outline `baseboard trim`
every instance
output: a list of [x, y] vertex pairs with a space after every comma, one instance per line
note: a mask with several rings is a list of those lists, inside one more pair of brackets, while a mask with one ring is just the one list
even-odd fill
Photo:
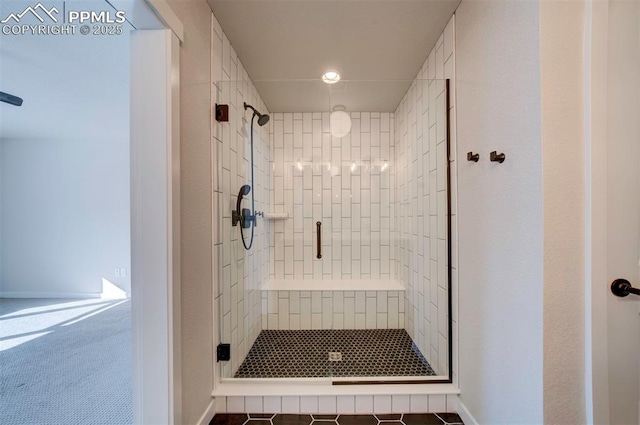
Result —
[[10, 292], [0, 291], [0, 298], [28, 298], [30, 299], [35, 298], [58, 299], [97, 299], [101, 298], [101, 293], [91, 293], [69, 292]]
[[458, 398], [458, 407], [457, 412], [465, 424], [466, 425], [479, 425], [478, 421], [473, 417], [462, 401]]
[[197, 423], [197, 425], [209, 425], [215, 414], [215, 400], [211, 400], [211, 401], [207, 408]]

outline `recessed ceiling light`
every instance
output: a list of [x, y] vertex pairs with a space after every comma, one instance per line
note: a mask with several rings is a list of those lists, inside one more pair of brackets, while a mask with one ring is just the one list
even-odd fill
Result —
[[329, 71], [322, 75], [322, 79], [325, 83], [329, 84], [333, 84], [338, 82], [340, 80], [340, 76], [337, 72], [333, 71]]

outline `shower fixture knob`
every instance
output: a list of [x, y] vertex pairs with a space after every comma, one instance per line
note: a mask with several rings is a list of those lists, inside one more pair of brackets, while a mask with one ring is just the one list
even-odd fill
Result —
[[480, 157], [478, 153], [468, 152], [467, 155], [467, 160], [471, 162], [478, 162]]
[[492, 151], [490, 154], [490, 161], [493, 162], [503, 163], [505, 160], [505, 154], [503, 153], [499, 153], [498, 155], [497, 151]]

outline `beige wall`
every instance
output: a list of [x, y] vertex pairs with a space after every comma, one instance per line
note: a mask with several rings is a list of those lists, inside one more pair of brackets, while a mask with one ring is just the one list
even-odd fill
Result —
[[212, 319], [212, 236], [211, 150], [210, 146], [211, 132], [210, 66], [211, 46], [211, 10], [205, 0], [167, 0], [171, 7], [184, 25], [185, 35], [180, 49], [181, 103], [181, 230], [182, 342], [182, 374], [183, 424], [192, 424], [198, 421], [209, 405], [213, 383], [213, 365], [214, 361]]
[[[459, 380], [461, 401], [478, 423], [488, 424], [543, 423], [543, 253], [542, 174], [539, 3], [534, 1], [488, 0], [463, 0], [456, 12], [456, 43], [457, 147], [463, 160], [458, 164], [459, 292]], [[505, 153], [507, 159], [501, 164], [489, 162], [489, 153], [494, 150]], [[469, 150], [481, 154], [479, 163], [468, 162], [464, 156]]]
[[543, 154], [544, 280], [544, 419], [547, 424], [572, 424], [586, 423], [584, 374], [585, 366], [584, 322], [585, 300], [584, 249], [585, 239], [585, 159], [583, 77], [584, 2], [540, 1], [541, 37], [542, 147]]

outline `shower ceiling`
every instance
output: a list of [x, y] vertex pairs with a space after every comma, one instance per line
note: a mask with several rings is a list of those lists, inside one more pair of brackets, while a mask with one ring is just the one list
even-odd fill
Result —
[[[328, 110], [327, 96], [317, 94], [328, 90], [309, 84], [300, 84], [293, 90], [276, 90], [272, 83], [260, 83], [266, 80], [319, 80], [323, 73], [330, 69], [339, 71], [343, 80], [397, 80], [392, 82], [351, 85], [348, 98], [330, 102], [345, 105], [348, 110], [393, 112], [442, 32], [460, 0], [208, 0], [219, 22], [260, 93], [270, 112], [294, 111], [299, 112]], [[330, 88], [337, 89], [343, 81]]]

